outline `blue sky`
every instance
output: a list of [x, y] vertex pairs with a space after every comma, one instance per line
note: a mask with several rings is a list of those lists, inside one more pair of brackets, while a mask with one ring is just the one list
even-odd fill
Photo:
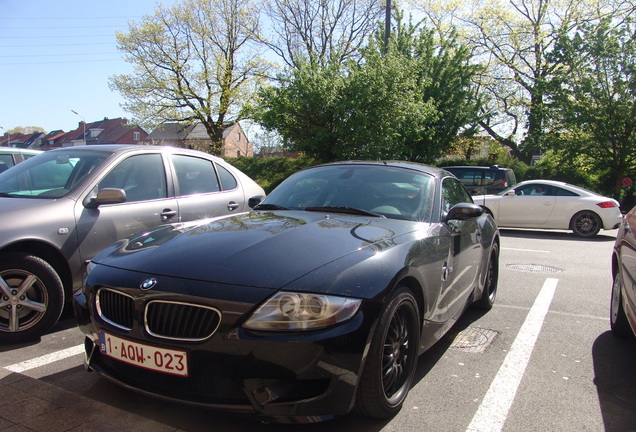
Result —
[[[154, 0], [111, 0], [104, 2], [93, 0], [0, 0], [0, 127], [0, 134], [17, 126], [39, 126], [48, 131], [59, 129], [66, 131], [75, 129], [82, 119], [71, 111], [74, 110], [89, 122], [104, 118], [131, 117], [119, 106], [123, 101], [119, 93], [111, 91], [108, 84], [111, 75], [133, 72], [131, 66], [125, 62], [116, 47], [115, 31], [128, 31], [128, 21], [139, 21], [143, 16], [152, 14], [158, 2]], [[173, 0], [163, 0], [162, 4], [171, 4]]]

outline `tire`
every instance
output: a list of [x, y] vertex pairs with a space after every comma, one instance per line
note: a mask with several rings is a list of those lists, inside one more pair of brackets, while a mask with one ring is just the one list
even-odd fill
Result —
[[488, 310], [492, 309], [496, 298], [498, 283], [499, 255], [499, 248], [498, 244], [493, 242], [485, 278], [483, 291], [481, 297], [475, 302], [475, 306], [479, 309], [484, 310]]
[[615, 271], [611, 297], [610, 320], [610, 326], [613, 334], [621, 338], [634, 338], [634, 334], [630, 326], [625, 313], [622, 297], [622, 280], [619, 270]]
[[417, 365], [420, 328], [418, 307], [413, 295], [406, 287], [400, 286], [391, 296], [378, 321], [377, 327], [373, 335], [370, 348], [359, 384], [355, 409], [360, 414], [376, 418], [387, 418], [396, 414], [400, 409], [409, 392]]
[[570, 223], [570, 227], [576, 236], [584, 238], [594, 237], [601, 229], [601, 221], [598, 215], [591, 211], [583, 211], [574, 215]]
[[22, 253], [11, 253], [0, 256], [0, 343], [19, 343], [36, 339], [53, 327], [60, 317], [64, 304], [64, 292], [62, 283], [60, 278], [53, 268], [45, 261], [38, 257]]

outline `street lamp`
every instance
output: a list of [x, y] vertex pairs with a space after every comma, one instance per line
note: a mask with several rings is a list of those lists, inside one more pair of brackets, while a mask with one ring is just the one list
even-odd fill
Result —
[[11, 144], [10, 140], [11, 136], [10, 137], [10, 132], [4, 128], [5, 127], [0, 126], [1, 129], [6, 131], [7, 137], [7, 146], [10, 147], [11, 147]]
[[86, 122], [84, 117], [75, 111], [71, 109], [71, 112], [75, 114], [81, 118], [83, 122], [83, 144], [86, 145]]

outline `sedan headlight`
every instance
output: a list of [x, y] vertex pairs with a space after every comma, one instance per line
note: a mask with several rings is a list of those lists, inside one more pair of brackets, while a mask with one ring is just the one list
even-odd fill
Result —
[[281, 331], [296, 330], [311, 330], [324, 328], [348, 320], [356, 313], [362, 301], [361, 300], [327, 295], [290, 292], [279, 292], [259, 307], [244, 325], [245, 328], [257, 330], [277, 330]]

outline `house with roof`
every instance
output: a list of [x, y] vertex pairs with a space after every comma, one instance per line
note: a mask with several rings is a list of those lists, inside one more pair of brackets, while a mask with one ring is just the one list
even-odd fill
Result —
[[[86, 123], [82, 121], [78, 123], [78, 128], [63, 135], [49, 140], [46, 145], [51, 145], [47, 148], [85, 145], [116, 144], [141, 144], [146, 138], [148, 134], [141, 127], [128, 125], [128, 120], [124, 118], [119, 118], [111, 119], [105, 118], [102, 120], [90, 123]], [[54, 143], [50, 144], [51, 140]]]
[[41, 144], [42, 137], [44, 136], [44, 132], [24, 133], [19, 132], [15, 133], [6, 133], [0, 137], [0, 146], [19, 148], [33, 148], [38, 149]]
[[[212, 142], [203, 124], [164, 123], [151, 132], [145, 140], [145, 144], [170, 146], [207, 151]], [[223, 144], [220, 156], [224, 157], [253, 156], [253, 143], [251, 143], [239, 123], [234, 123], [226, 128], [223, 132]]]
[[58, 147], [62, 147], [61, 143], [67, 133], [62, 130], [55, 130], [46, 134], [41, 140], [41, 145], [39, 149], [43, 150], [47, 150]]

